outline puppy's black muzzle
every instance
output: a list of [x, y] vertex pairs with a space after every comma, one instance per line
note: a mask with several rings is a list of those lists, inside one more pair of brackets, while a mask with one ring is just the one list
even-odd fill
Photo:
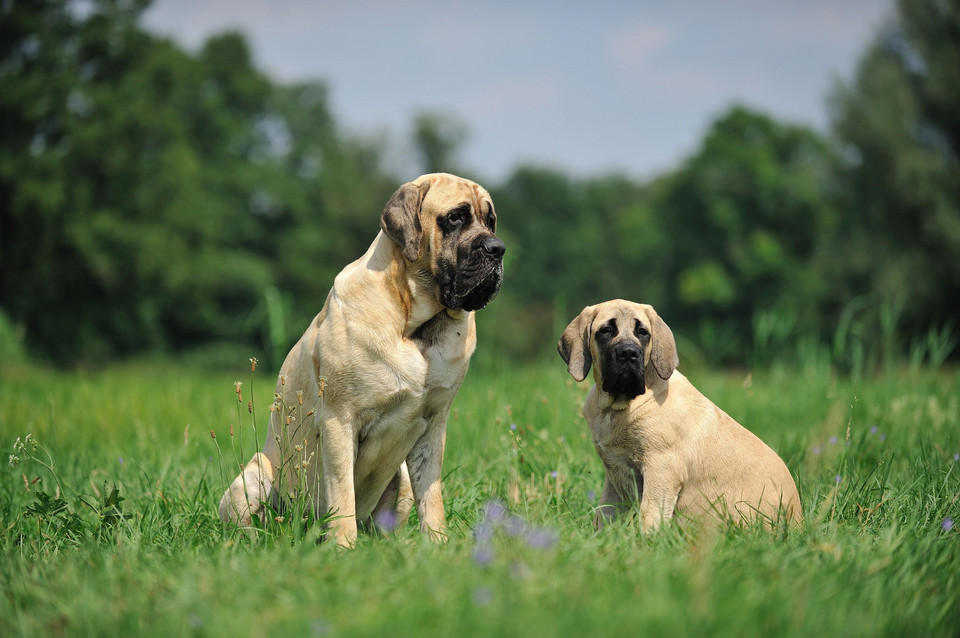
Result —
[[644, 354], [642, 349], [638, 344], [630, 342], [621, 342], [609, 347], [604, 358], [603, 366], [603, 391], [614, 396], [622, 396], [629, 400], [645, 392], [644, 363]]

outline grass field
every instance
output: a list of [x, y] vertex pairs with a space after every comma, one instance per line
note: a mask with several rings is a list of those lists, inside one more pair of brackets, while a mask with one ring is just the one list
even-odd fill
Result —
[[[235, 372], [203, 371], [172, 363], [128, 364], [90, 373], [66, 373], [30, 366], [0, 367], [0, 444], [13, 465], [3, 464], [0, 492], [0, 635], [152, 635], [165, 636], [374, 635], [538, 636], [571, 635], [958, 636], [960, 620], [960, 373], [952, 369], [887, 374], [856, 382], [822, 370], [733, 372], [683, 370], [704, 393], [779, 452], [798, 480], [806, 518], [800, 530], [732, 529], [713, 534], [674, 526], [644, 538], [635, 514], [596, 534], [590, 526], [603, 473], [578, 410], [588, 385], [571, 382], [561, 361], [514, 370], [471, 370], [449, 421], [444, 490], [451, 539], [442, 547], [422, 541], [413, 521], [392, 536], [362, 535], [352, 552], [305, 540], [300, 525], [274, 524], [255, 541], [219, 525], [215, 508], [226, 482], [257, 445], [246, 401], [252, 396], [261, 439], [274, 380], [239, 361]], [[244, 403], [237, 405], [235, 380], [243, 381]]]

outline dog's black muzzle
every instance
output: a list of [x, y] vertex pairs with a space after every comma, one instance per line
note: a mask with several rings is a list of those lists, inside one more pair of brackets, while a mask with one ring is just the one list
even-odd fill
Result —
[[609, 347], [604, 356], [602, 373], [603, 377], [602, 391], [615, 396], [622, 396], [629, 400], [645, 392], [644, 363], [644, 354], [642, 349], [638, 344], [627, 341], [618, 343]]
[[505, 244], [493, 234], [484, 234], [473, 240], [459, 256], [456, 272], [447, 286], [442, 286], [441, 302], [450, 309], [463, 309], [469, 311], [479, 310], [488, 304], [498, 293], [501, 285], [503, 272], [502, 259], [505, 252]]

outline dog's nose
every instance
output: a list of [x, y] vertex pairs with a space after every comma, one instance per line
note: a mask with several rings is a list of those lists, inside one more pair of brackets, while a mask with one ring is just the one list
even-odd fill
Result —
[[630, 343], [622, 343], [614, 347], [614, 356], [616, 361], [621, 364], [633, 364], [642, 361], [642, 351], [637, 345]]
[[505, 245], [499, 238], [494, 235], [485, 235], [477, 240], [474, 244], [474, 249], [482, 251], [486, 256], [497, 259], [501, 258], [505, 252]]

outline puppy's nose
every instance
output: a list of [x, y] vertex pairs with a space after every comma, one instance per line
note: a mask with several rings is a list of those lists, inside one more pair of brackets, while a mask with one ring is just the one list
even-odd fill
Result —
[[634, 364], [642, 361], [642, 351], [637, 345], [630, 343], [622, 343], [614, 347], [614, 356], [616, 361], [621, 364]]
[[499, 238], [494, 235], [486, 235], [477, 239], [474, 243], [474, 249], [482, 251], [486, 256], [497, 259], [501, 258], [505, 252], [505, 245]]

